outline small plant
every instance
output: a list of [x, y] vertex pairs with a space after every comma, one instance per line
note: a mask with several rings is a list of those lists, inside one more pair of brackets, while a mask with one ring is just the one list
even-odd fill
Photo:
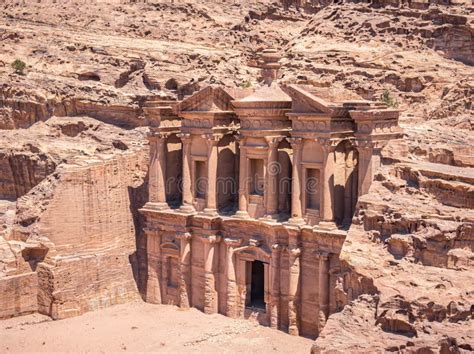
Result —
[[252, 85], [250, 80], [247, 81], [241, 84], [243, 85], [240, 85], [244, 88], [250, 88]]
[[391, 95], [389, 91], [390, 90], [385, 89], [381, 96], [381, 100], [389, 107], [396, 108], [398, 107], [398, 101], [393, 97]]
[[24, 75], [24, 71], [26, 67], [26, 63], [19, 59], [15, 59], [11, 64], [11, 66], [15, 71], [17, 74]]

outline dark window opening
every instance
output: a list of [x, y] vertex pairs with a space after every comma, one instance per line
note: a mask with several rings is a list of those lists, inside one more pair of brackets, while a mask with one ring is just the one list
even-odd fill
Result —
[[250, 306], [252, 307], [265, 309], [264, 292], [264, 286], [265, 282], [264, 273], [264, 263], [260, 261], [253, 261], [251, 264], [251, 283]]
[[317, 169], [307, 168], [306, 187], [306, 207], [310, 209], [320, 209], [320, 171]]
[[206, 198], [207, 178], [206, 163], [203, 161], [195, 161], [195, 179], [194, 183], [195, 195], [196, 198], [200, 198], [204, 199]]
[[264, 159], [250, 159], [250, 194], [255, 195], [259, 195], [264, 196]]
[[178, 258], [171, 257], [167, 257], [167, 285], [168, 287], [177, 288], [178, 280]]

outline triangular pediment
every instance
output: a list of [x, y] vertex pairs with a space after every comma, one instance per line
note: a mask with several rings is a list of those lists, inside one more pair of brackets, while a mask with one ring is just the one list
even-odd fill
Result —
[[186, 98], [181, 102], [179, 103], [177, 108], [179, 112], [224, 112], [232, 110], [231, 103], [234, 99], [226, 90], [220, 87], [208, 86]]
[[292, 98], [292, 113], [319, 114], [328, 114], [332, 113], [332, 109], [329, 107], [329, 103], [322, 98], [318, 97], [301, 87], [296, 85], [289, 85], [284, 87], [284, 91]]

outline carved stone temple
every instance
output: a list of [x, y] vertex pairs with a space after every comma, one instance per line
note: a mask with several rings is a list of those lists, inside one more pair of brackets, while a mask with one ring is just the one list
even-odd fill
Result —
[[253, 318], [265, 325], [297, 335], [315, 338], [324, 325], [328, 316], [343, 307], [335, 295], [336, 275], [340, 266], [338, 256], [354, 213], [358, 197], [366, 193], [381, 162], [381, 150], [389, 140], [402, 137], [398, 122], [399, 112], [382, 104], [363, 100], [359, 96], [330, 88], [277, 83], [280, 57], [273, 50], [265, 50], [262, 56], [262, 87], [240, 90], [209, 86], [179, 102], [154, 101], [149, 103], [146, 112], [152, 124], [150, 136], [149, 201], [141, 211], [146, 220], [148, 275], [146, 300], [152, 303], [177, 305], [184, 308], [195, 307], [208, 314], [219, 313], [232, 317]]

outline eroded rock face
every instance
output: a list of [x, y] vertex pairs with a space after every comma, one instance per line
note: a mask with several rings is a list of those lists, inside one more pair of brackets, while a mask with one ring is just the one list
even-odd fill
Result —
[[[55, 318], [65, 318], [110, 305], [129, 301], [138, 297], [137, 287], [132, 274], [131, 260], [135, 252], [135, 229], [130, 209], [134, 208], [129, 189], [139, 188], [143, 183], [144, 173], [141, 160], [146, 158], [145, 151], [122, 156], [99, 165], [71, 170], [60, 174], [57, 187], [47, 209], [36, 223], [28, 227], [35, 234], [47, 238], [51, 245], [43, 262], [38, 265], [39, 295], [39, 311]], [[29, 233], [28, 240], [35, 237]]]
[[[9, 179], [5, 193], [12, 201], [2, 203], [1, 221], [5, 225], [1, 240], [0, 280], [2, 295], [0, 317], [7, 317], [38, 310], [55, 318], [65, 318], [103, 307], [137, 298], [138, 257], [136, 243], [138, 215], [133, 214], [140, 205], [140, 196], [146, 197], [146, 185], [145, 178], [148, 152], [145, 146], [144, 131], [136, 130], [124, 135], [123, 130], [86, 117], [78, 118], [51, 118], [45, 122], [38, 122], [25, 131], [3, 131], [2, 136], [9, 144], [4, 153], [4, 160], [9, 161], [27, 150], [31, 161], [53, 161], [51, 170], [46, 170], [42, 164], [8, 164], [14, 179]], [[6, 193], [12, 191], [22, 190], [22, 194]], [[40, 176], [35, 180], [29, 176]]]
[[473, 171], [468, 168], [449, 169], [439, 164], [400, 163], [383, 168], [371, 187], [370, 193], [360, 198], [358, 213], [349, 232], [341, 253], [342, 271], [340, 277], [340, 299], [348, 305], [341, 312], [331, 316], [325, 328], [313, 347], [313, 352], [324, 352], [334, 350], [338, 352], [355, 351], [452, 352], [472, 349], [474, 289], [473, 262], [473, 227], [474, 215], [472, 208], [474, 193], [472, 185]]
[[[397, 0], [385, 0], [366, 3], [315, 1], [293, 1], [289, 11], [270, 1], [241, 1], [237, 3], [133, 1], [79, 1], [68, 4], [46, 0], [34, 3], [6, 2], [0, 6], [0, 130], [0, 152], [0, 199], [0, 233], [0, 318], [39, 310], [35, 286], [40, 278], [39, 308], [55, 317], [66, 317], [133, 297], [130, 269], [125, 256], [137, 252], [135, 264], [142, 270], [147, 268], [140, 254], [146, 254], [146, 246], [140, 232], [133, 246], [130, 229], [140, 230], [134, 210], [148, 199], [139, 188], [144, 179], [142, 167], [134, 166], [131, 160], [142, 161], [143, 134], [134, 127], [146, 125], [144, 103], [150, 94], [161, 99], [182, 98], [209, 84], [248, 87], [255, 83], [258, 51], [272, 45], [283, 55], [284, 81], [351, 90], [365, 98], [379, 99], [385, 90], [404, 113], [400, 120], [406, 133], [407, 149], [394, 148], [388, 164], [410, 157], [411, 162], [392, 165], [381, 172], [369, 195], [362, 199], [343, 252], [341, 275], [335, 285], [337, 308], [343, 311], [331, 315], [314, 351], [392, 350], [428, 352], [472, 350], [469, 315], [472, 310], [472, 293], [466, 292], [466, 285], [472, 284], [472, 179], [463, 176], [473, 164], [472, 113], [472, 6], [455, 1], [444, 7], [440, 1], [402, 3]], [[15, 73], [10, 64], [18, 57], [28, 64], [23, 76]], [[100, 121], [125, 128], [108, 130]], [[143, 284], [144, 273], [138, 271], [138, 283]], [[81, 243], [74, 256], [75, 236]], [[299, 3], [306, 12], [295, 11], [295, 3]], [[119, 280], [118, 268], [127, 276]], [[87, 283], [78, 278], [84, 272]], [[370, 333], [369, 341], [360, 335]]]

